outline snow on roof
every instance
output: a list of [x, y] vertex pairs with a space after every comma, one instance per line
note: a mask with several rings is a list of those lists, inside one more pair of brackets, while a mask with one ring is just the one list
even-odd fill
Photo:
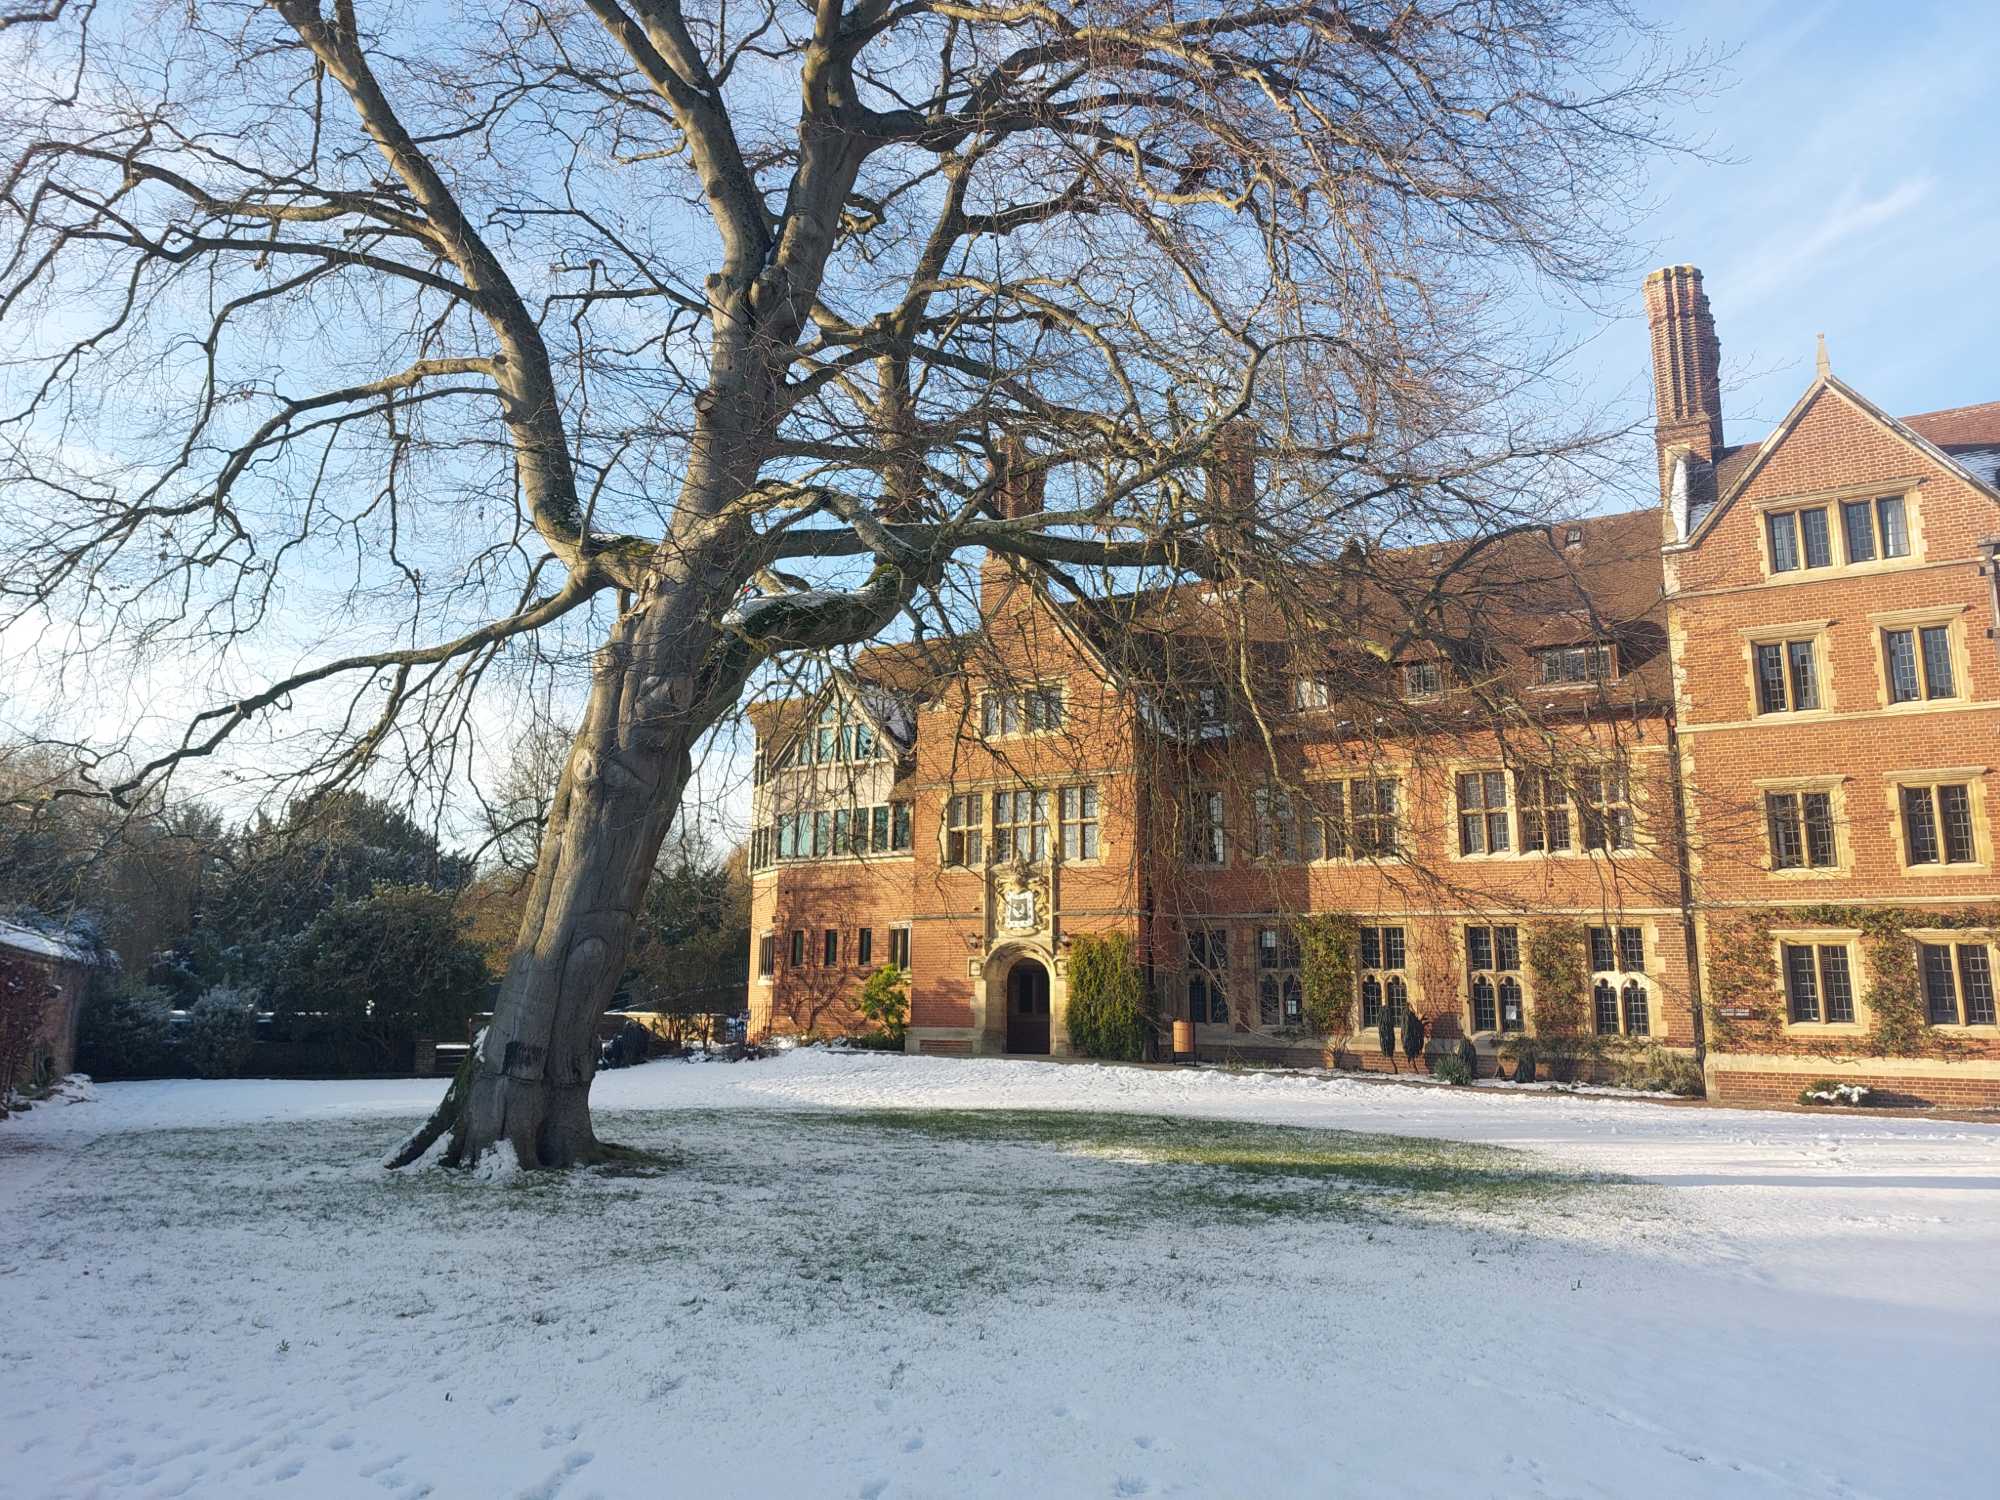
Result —
[[90, 965], [97, 964], [96, 955], [90, 948], [5, 919], [0, 919], [0, 946], [41, 957]]

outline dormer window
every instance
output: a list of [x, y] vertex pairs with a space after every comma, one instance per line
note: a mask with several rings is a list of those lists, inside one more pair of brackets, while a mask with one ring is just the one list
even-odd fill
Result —
[[1293, 709], [1299, 712], [1326, 710], [1332, 706], [1333, 696], [1330, 680], [1319, 676], [1301, 676], [1293, 680]]
[[1605, 682], [1612, 676], [1610, 648], [1601, 642], [1544, 649], [1536, 653], [1540, 684], [1546, 686], [1556, 686]]
[[1403, 664], [1400, 670], [1401, 695], [1405, 701], [1421, 701], [1435, 699], [1442, 695], [1442, 675], [1440, 665], [1437, 661], [1417, 661]]

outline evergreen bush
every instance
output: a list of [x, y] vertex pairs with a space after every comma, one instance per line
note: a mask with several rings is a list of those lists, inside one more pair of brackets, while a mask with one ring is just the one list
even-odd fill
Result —
[[177, 1070], [171, 1036], [170, 992], [156, 987], [107, 984], [92, 984], [79, 1017], [77, 1064], [79, 1070], [101, 1080], [166, 1077]]
[[1462, 1086], [1471, 1084], [1474, 1077], [1473, 1070], [1461, 1053], [1453, 1052], [1440, 1055], [1433, 1061], [1431, 1070], [1434, 1077], [1451, 1085]]
[[1147, 1026], [1143, 981], [1134, 959], [1130, 937], [1122, 932], [1102, 936], [1078, 935], [1071, 943], [1067, 962], [1068, 996], [1066, 1024], [1072, 1050], [1079, 1055], [1110, 1060], [1137, 1060], [1142, 1056]]
[[1405, 1057], [1409, 1060], [1414, 1070], [1422, 1054], [1426, 1035], [1426, 1027], [1422, 1017], [1412, 1008], [1406, 1014], [1402, 1037], [1402, 1044]]
[[256, 1008], [254, 995], [229, 986], [215, 986], [202, 993], [188, 1009], [187, 1022], [174, 1039], [174, 1046], [187, 1070], [202, 1078], [229, 1078], [239, 1076], [251, 1058], [256, 1036]]
[[903, 1045], [907, 1027], [908, 999], [905, 972], [897, 965], [887, 964], [870, 975], [857, 997], [856, 1009], [875, 1029], [870, 1037], [855, 1039], [856, 1044], [890, 1050], [900, 1049]]
[[1377, 1026], [1377, 1039], [1381, 1052], [1391, 1063], [1392, 1071], [1395, 1071], [1397, 1032], [1392, 1013], [1385, 1005], [1379, 1014]]
[[1667, 1092], [1686, 1097], [1701, 1097], [1707, 1092], [1703, 1071], [1691, 1056], [1672, 1051], [1656, 1042], [1615, 1057], [1612, 1077], [1619, 1086], [1653, 1092]]

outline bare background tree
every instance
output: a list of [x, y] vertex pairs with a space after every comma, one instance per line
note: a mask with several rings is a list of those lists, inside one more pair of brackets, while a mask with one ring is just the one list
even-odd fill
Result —
[[[1283, 4], [754, 3], [728, 7], [645, 0], [418, 8], [280, 2], [65, 10], [6, 30], [1, 134], [9, 143], [0, 270], [2, 639], [51, 698], [136, 682], [83, 785], [127, 805], [207, 763], [281, 770], [285, 790], [339, 788], [395, 768], [414, 789], [463, 785], [485, 695], [523, 692], [589, 663], [588, 699], [547, 812], [519, 936], [484, 1044], [406, 1160], [446, 1130], [457, 1163], [505, 1142], [523, 1164], [568, 1165], [600, 1155], [587, 1107], [597, 1017], [625, 969], [634, 920], [706, 734], [797, 655], [965, 621], [965, 558], [983, 548], [1083, 597], [1135, 580], [1251, 575], [1272, 587], [1338, 560], [1365, 570], [1374, 543], [1480, 536], [1567, 502], [1591, 471], [1592, 433], [1548, 380], [1556, 350], [1522, 331], [1515, 295], [1526, 285], [1583, 296], [1623, 267], [1622, 238], [1663, 104], [1702, 72], [1673, 62], [1616, 0]], [[1267, 478], [1251, 499], [1198, 482], [1202, 456], [1248, 419]], [[1010, 466], [1047, 475], [1041, 510], [1003, 506]]]

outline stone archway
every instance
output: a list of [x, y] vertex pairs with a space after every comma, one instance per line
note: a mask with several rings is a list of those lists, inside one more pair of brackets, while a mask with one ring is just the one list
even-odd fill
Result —
[[1014, 1055], [1049, 1055], [1052, 1043], [1051, 1004], [1052, 985], [1050, 971], [1037, 957], [1020, 956], [1008, 968], [1004, 985], [1004, 1051]]

